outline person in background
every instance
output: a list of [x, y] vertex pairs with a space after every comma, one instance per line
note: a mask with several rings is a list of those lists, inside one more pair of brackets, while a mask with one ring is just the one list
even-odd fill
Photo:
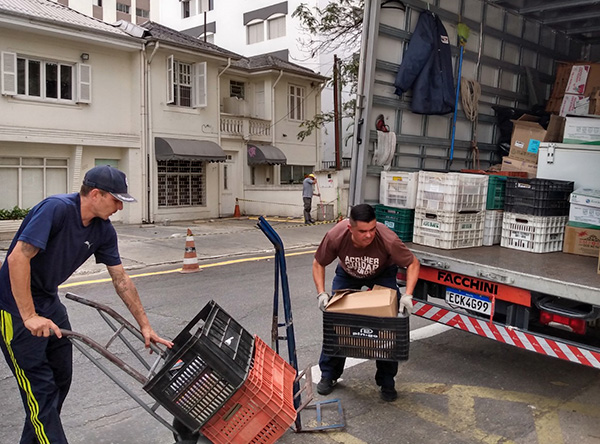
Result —
[[[418, 260], [391, 229], [376, 220], [374, 208], [367, 204], [360, 204], [352, 207], [349, 219], [342, 220], [326, 233], [315, 254], [312, 270], [313, 278], [316, 288], [319, 309], [324, 312], [331, 297], [325, 290], [325, 267], [333, 262], [337, 257], [338, 261], [332, 285], [332, 291], [347, 289], [361, 290], [364, 286], [370, 288], [377, 285], [398, 290], [396, 279], [398, 267], [406, 267], [406, 289], [399, 301], [399, 315], [406, 316], [412, 312], [412, 294], [418, 280], [420, 265]], [[330, 394], [344, 371], [345, 358], [325, 355], [322, 351], [319, 362], [322, 377], [317, 386], [317, 392], [322, 395]], [[376, 360], [375, 382], [380, 388], [380, 396], [384, 401], [391, 402], [397, 398], [394, 379], [398, 370], [398, 362]]]
[[311, 218], [312, 200], [312, 196], [320, 196], [320, 194], [314, 192], [313, 188], [316, 183], [316, 178], [314, 174], [310, 172], [306, 177], [303, 182], [303, 190], [302, 194], [304, 207], [303, 215], [304, 213], [304, 224], [314, 224], [315, 220]]
[[97, 262], [106, 265], [116, 291], [138, 323], [147, 348], [156, 342], [172, 348], [172, 342], [161, 338], [152, 329], [135, 286], [125, 271], [118, 251], [117, 234], [108, 217], [123, 208], [123, 203], [136, 201], [129, 193], [125, 173], [106, 165], [94, 167], [87, 172], [79, 193], [50, 196], [34, 206], [23, 221], [10, 246], [4, 263], [0, 269], [0, 322], [1, 332], [0, 345], [7, 362], [17, 381], [26, 413], [20, 444], [68, 444], [60, 417], [60, 412], [70, 387], [72, 376], [72, 343], [62, 336], [61, 329], [71, 329], [68, 314], [58, 295], [58, 286], [93, 254]]

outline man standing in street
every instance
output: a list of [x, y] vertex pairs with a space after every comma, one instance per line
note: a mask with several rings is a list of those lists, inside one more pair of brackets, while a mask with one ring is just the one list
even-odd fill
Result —
[[[350, 217], [338, 223], [325, 235], [315, 254], [312, 271], [318, 297], [319, 308], [324, 311], [331, 297], [325, 290], [325, 267], [337, 258], [339, 259], [332, 285], [332, 291], [347, 289], [361, 290], [364, 286], [370, 288], [377, 285], [398, 290], [396, 279], [398, 267], [406, 267], [406, 290], [399, 300], [399, 314], [406, 316], [412, 312], [412, 294], [418, 280], [420, 265], [418, 260], [391, 229], [381, 223], [377, 223], [374, 208], [367, 204], [358, 204], [351, 209]], [[317, 386], [317, 392], [323, 396], [332, 392], [344, 369], [345, 358], [325, 355], [322, 351], [319, 362], [322, 377]], [[375, 380], [381, 391], [380, 396], [384, 401], [391, 402], [397, 398], [394, 379], [398, 370], [398, 362], [377, 360]]]
[[320, 194], [313, 192], [313, 187], [316, 183], [316, 179], [315, 174], [311, 173], [303, 180], [303, 193], [302, 193], [304, 208], [304, 220], [305, 224], [314, 224], [315, 220], [311, 218], [312, 200], [312, 195], [320, 196]]
[[86, 174], [80, 192], [48, 197], [33, 207], [21, 225], [11, 244], [5, 261], [0, 270], [0, 345], [7, 362], [17, 381], [26, 413], [20, 444], [68, 444], [59, 415], [70, 386], [72, 377], [72, 346], [70, 341], [62, 336], [61, 329], [71, 329], [66, 307], [59, 301], [58, 286], [93, 254], [97, 262], [106, 265], [116, 291], [138, 323], [147, 348], [157, 343], [171, 347], [173, 343], [159, 337], [151, 327], [135, 286], [125, 271], [119, 255], [116, 232], [108, 217], [123, 208], [123, 202], [136, 202], [128, 193], [125, 173], [106, 165], [91, 168]]

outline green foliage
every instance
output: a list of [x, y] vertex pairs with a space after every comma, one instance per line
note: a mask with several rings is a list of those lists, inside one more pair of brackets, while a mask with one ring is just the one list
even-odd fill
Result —
[[[348, 53], [348, 48], [356, 48], [356, 52], [347, 57], [339, 59], [339, 73], [338, 80], [340, 88], [352, 94], [356, 93], [358, 81], [359, 58], [358, 47], [361, 38], [364, 6], [364, 0], [339, 0], [329, 3], [323, 8], [315, 7], [310, 9], [304, 2], [297, 7], [291, 16], [299, 18], [302, 27], [311, 37], [300, 40], [300, 44], [310, 52], [312, 58], [321, 53], [332, 53], [339, 49], [344, 53]], [[317, 114], [301, 123], [302, 130], [297, 134], [298, 140], [303, 140], [315, 131], [334, 120], [333, 112]], [[341, 112], [340, 119], [354, 117], [355, 107], [355, 98], [341, 104]], [[328, 86], [333, 86], [333, 76], [328, 82]]]
[[28, 213], [30, 209], [23, 209], [16, 206], [11, 209], [0, 209], [0, 220], [12, 220], [23, 219]]

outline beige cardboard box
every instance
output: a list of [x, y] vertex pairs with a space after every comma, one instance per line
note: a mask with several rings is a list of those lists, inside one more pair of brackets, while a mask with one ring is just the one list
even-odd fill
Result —
[[525, 114], [517, 120], [512, 120], [513, 127], [509, 157], [531, 163], [537, 163], [538, 152], [540, 143], [545, 140], [546, 131], [538, 122], [539, 118]]
[[510, 172], [525, 172], [528, 174], [528, 178], [535, 178], [537, 174], [537, 164], [523, 161], [504, 156], [502, 164], [501, 171]]
[[600, 229], [600, 208], [590, 206], [571, 203], [569, 209], [569, 221], [576, 222], [580, 224], [586, 224], [596, 226]]
[[567, 224], [565, 231], [563, 247], [563, 252], [573, 254], [596, 257], [600, 254], [600, 229], [595, 229], [575, 227]]
[[398, 313], [397, 290], [375, 285], [371, 291], [355, 291], [349, 290], [336, 292], [327, 306], [326, 311], [331, 312], [355, 314], [384, 317], [397, 317]]

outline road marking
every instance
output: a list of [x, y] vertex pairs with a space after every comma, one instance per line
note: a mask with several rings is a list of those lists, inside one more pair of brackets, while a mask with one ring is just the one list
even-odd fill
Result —
[[[270, 255], [268, 256], [260, 256], [248, 258], [237, 259], [208, 264], [200, 265], [200, 270], [208, 268], [230, 265], [239, 263], [250, 262], [265, 260], [272, 260], [274, 256]], [[61, 289], [92, 284], [111, 282], [111, 278], [101, 278], [92, 280], [78, 282], [74, 282], [61, 285], [57, 288]], [[132, 278], [136, 278], [154, 276], [180, 272], [181, 268], [174, 269], [154, 272], [141, 273], [129, 276]], [[293, 256], [297, 256], [307, 254], [313, 254], [317, 251], [313, 249], [314, 250], [286, 253], [286, 257]]]

